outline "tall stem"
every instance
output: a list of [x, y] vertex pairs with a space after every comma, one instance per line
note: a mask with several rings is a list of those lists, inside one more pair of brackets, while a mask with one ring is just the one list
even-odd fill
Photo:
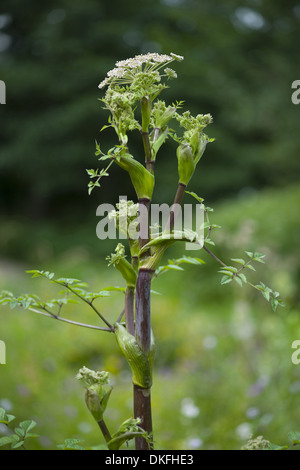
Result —
[[[150, 351], [151, 343], [151, 304], [150, 300], [151, 292], [151, 282], [153, 271], [141, 268], [140, 268], [137, 281], [136, 290], [135, 315], [136, 315], [136, 339], [144, 353], [148, 355]], [[150, 435], [152, 435], [152, 423], [151, 400], [151, 396], [150, 389], [144, 389], [134, 385], [134, 412], [135, 418], [141, 418], [141, 427]], [[136, 440], [136, 450], [148, 450], [153, 447], [148, 444], [144, 438], [138, 437]]]
[[[151, 389], [143, 389], [134, 384], [134, 414], [135, 418], [142, 418], [141, 427], [150, 435], [152, 435], [152, 424], [151, 401]], [[135, 442], [136, 450], [149, 450], [153, 449], [152, 438], [149, 444], [145, 439], [141, 437], [136, 437]]]

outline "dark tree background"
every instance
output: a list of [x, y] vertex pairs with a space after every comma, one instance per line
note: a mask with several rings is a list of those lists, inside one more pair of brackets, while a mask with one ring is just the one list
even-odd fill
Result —
[[[101, 190], [89, 197], [87, 193], [88, 178], [85, 169], [98, 167], [94, 153], [96, 139], [100, 139], [99, 130], [108, 119], [101, 106], [98, 84], [117, 60], [148, 52], [175, 53], [185, 56], [185, 61], [175, 66], [179, 77], [165, 93], [165, 98], [171, 102], [176, 99], [185, 100], [187, 108], [196, 113], [212, 113], [215, 122], [208, 130], [209, 135], [216, 137], [216, 142], [210, 145], [192, 182], [193, 189], [210, 201], [221, 200], [267, 187], [284, 187], [299, 180], [300, 161], [298, 157], [300, 139], [298, 129], [300, 108], [291, 103], [291, 83], [299, 77], [299, 49], [300, 3], [296, 0], [225, 0], [132, 0], [128, 1], [70, 0], [41, 1], [29, 0], [2, 0], [0, 10], [0, 77], [7, 85], [7, 104], [0, 107], [0, 205], [2, 221], [14, 219], [41, 225], [46, 221], [58, 225], [63, 221], [73, 227], [95, 218], [95, 209], [100, 202], [117, 201], [119, 194], [128, 194], [130, 186], [125, 174], [113, 167], [113, 180], [105, 179]], [[159, 155], [157, 183], [161, 187], [159, 197], [171, 202], [177, 179], [177, 167], [174, 143], [168, 142], [164, 154]], [[115, 136], [108, 131], [101, 135], [103, 147], [111, 148]], [[139, 133], [133, 136], [132, 152], [140, 153]], [[170, 174], [168, 160], [174, 158], [174, 173]]]

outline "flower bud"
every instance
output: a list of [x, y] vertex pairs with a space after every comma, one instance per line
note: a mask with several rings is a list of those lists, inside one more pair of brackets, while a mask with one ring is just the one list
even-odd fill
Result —
[[128, 287], [136, 287], [137, 274], [135, 270], [131, 264], [126, 260], [125, 256], [125, 248], [120, 242], [116, 248], [114, 253], [106, 258], [109, 262], [109, 265], [113, 264], [119, 271], [122, 275], [126, 282]]
[[100, 403], [99, 397], [97, 392], [92, 388], [94, 387], [91, 387], [86, 390], [85, 395], [85, 401], [88, 408], [90, 412], [96, 421], [98, 422], [102, 420], [104, 411]]
[[119, 166], [124, 169], [129, 173], [131, 180], [136, 192], [138, 198], [141, 199], [145, 198], [151, 200], [154, 188], [154, 184], [155, 182], [154, 177], [141, 163], [136, 160], [129, 154], [125, 154], [124, 156], [120, 156], [116, 161]]
[[141, 100], [141, 104], [142, 122], [142, 132], [148, 132], [148, 130], [150, 123], [151, 113], [152, 107], [152, 103], [150, 99], [144, 96]]
[[134, 384], [142, 388], [150, 388], [152, 384], [152, 370], [155, 348], [153, 338], [152, 338], [150, 354], [146, 355], [139, 345], [135, 337], [129, 333], [125, 327], [117, 323], [115, 326], [115, 332], [117, 341], [132, 371], [132, 380]]
[[158, 118], [156, 123], [156, 127], [160, 128], [164, 128], [168, 123], [174, 116], [176, 111], [176, 107], [168, 106], [170, 107], [167, 107], [164, 113]]
[[195, 166], [193, 154], [191, 146], [188, 144], [181, 144], [177, 149], [178, 168], [179, 178], [179, 183], [186, 185], [188, 184], [195, 170]]

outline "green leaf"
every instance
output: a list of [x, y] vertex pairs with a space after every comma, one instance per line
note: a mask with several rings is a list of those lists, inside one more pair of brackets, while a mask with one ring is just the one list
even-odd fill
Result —
[[230, 266], [226, 266], [224, 269], [229, 271], [233, 273], [237, 273], [238, 269], [235, 267]]
[[126, 291], [126, 287], [110, 286], [103, 288], [104, 291], [111, 291], [124, 292]]
[[185, 191], [186, 194], [188, 194], [194, 198], [201, 204], [205, 201], [204, 200], [202, 197], [200, 197], [194, 192]]
[[253, 271], [257, 271], [256, 270], [251, 264], [248, 264], [244, 267], [247, 268]]
[[281, 446], [276, 444], [270, 443], [269, 443], [268, 447], [264, 450], [270, 450], [274, 451], [287, 450], [288, 448], [288, 446], [284, 445], [286, 446]]
[[6, 412], [4, 408], [0, 408], [0, 423], [8, 425], [6, 424], [8, 424], [15, 419], [15, 416], [8, 414], [6, 414]]
[[235, 282], [242, 287], [243, 287], [243, 283], [242, 280], [238, 277], [234, 277]]
[[221, 285], [224, 285], [229, 283], [232, 282], [233, 278], [228, 276], [229, 275], [226, 275], [222, 277], [221, 281]]
[[22, 430], [25, 436], [25, 434], [26, 434], [35, 427], [37, 423], [35, 421], [31, 420], [28, 420], [21, 422], [19, 425]]
[[231, 259], [232, 261], [242, 265], [245, 265], [246, 264], [244, 260], [242, 259]]
[[167, 271], [172, 270], [184, 271], [185, 270], [181, 267], [174, 264], [175, 265], [167, 265], [158, 267], [155, 272], [155, 277], [156, 277], [161, 274], [162, 274]]
[[58, 448], [62, 450], [86, 450], [85, 448], [78, 444], [83, 441], [79, 440], [81, 439], [66, 439], [64, 443], [65, 444], [57, 445], [57, 449]]
[[273, 298], [271, 300], [271, 306], [273, 311], [276, 312], [277, 308], [279, 304], [278, 300]]
[[119, 450], [122, 445], [126, 442], [137, 437], [145, 437], [145, 433], [143, 432], [128, 432], [123, 434], [122, 434], [112, 439], [108, 442], [108, 446], [109, 450]]
[[205, 241], [205, 243], [211, 245], [215, 246], [215, 244], [210, 238], [206, 238]]
[[18, 435], [14, 434], [10, 436], [11, 442], [11, 448], [14, 449], [21, 447], [24, 443], [24, 440], [19, 437]]
[[183, 257], [177, 259], [171, 260], [169, 260], [169, 264], [179, 264], [184, 263], [198, 265], [205, 264], [205, 263], [202, 259], [194, 257], [188, 257], [184, 255], [183, 256]]
[[288, 439], [293, 443], [291, 444], [296, 445], [300, 444], [300, 432], [289, 432], [288, 435]]
[[143, 246], [139, 253], [139, 256], [149, 249], [149, 247], [153, 246], [157, 246], [161, 244], [165, 244], [167, 246], [177, 241], [192, 242], [200, 245], [201, 243], [198, 237], [197, 233], [190, 230], [186, 230], [184, 231], [175, 231], [172, 233], [163, 233], [151, 240], [147, 244]]
[[257, 252], [255, 252], [253, 258], [253, 260], [261, 263], [265, 263], [266, 262], [262, 259], [266, 256], [265, 255]]
[[244, 283], [247, 283], [247, 279], [245, 275], [243, 273], [239, 273], [238, 275], [239, 279], [240, 277]]
[[2, 437], [0, 439], [0, 447], [1, 447], [11, 444], [11, 442], [12, 442], [10, 437], [6, 436]]

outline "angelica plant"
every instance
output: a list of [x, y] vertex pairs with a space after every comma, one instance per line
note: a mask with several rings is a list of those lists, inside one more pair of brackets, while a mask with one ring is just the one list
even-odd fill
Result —
[[[169, 54], [148, 53], [117, 62], [115, 68], [108, 72], [98, 87], [104, 95], [100, 100], [108, 115], [108, 123], [102, 126], [101, 133], [110, 126], [116, 133], [116, 143], [112, 148], [103, 150], [106, 138], [96, 142], [97, 169], [87, 169], [89, 178], [88, 193], [101, 186], [101, 178], [110, 176], [111, 168], [128, 175], [136, 194], [136, 201], [122, 200], [108, 216], [109, 222], [114, 222], [122, 236], [114, 252], [107, 257], [108, 264], [118, 270], [124, 282], [124, 287], [105, 287], [96, 292], [90, 292], [87, 285], [79, 279], [59, 278], [49, 271], [34, 270], [28, 271], [33, 277], [42, 277], [64, 289], [60, 297], [46, 302], [33, 295], [16, 296], [9, 292], [1, 292], [0, 304], [23, 308], [59, 321], [107, 333], [114, 337], [131, 370], [133, 387], [133, 415], [113, 433], [109, 429], [109, 425], [104, 418], [112, 390], [107, 373], [82, 368], [77, 377], [86, 384], [85, 398], [88, 409], [100, 428], [108, 449], [119, 449], [127, 440], [135, 439], [136, 450], [148, 450], [154, 448], [151, 405], [151, 390], [153, 383], [153, 366], [155, 359], [155, 320], [152, 328], [151, 296], [153, 280], [172, 270], [182, 271], [184, 264], [204, 265], [202, 258], [185, 255], [162, 264], [163, 257], [170, 246], [176, 243], [188, 242], [207, 253], [220, 265], [221, 283], [228, 284], [234, 281], [241, 286], [250, 285], [258, 291], [271, 303], [274, 310], [283, 303], [278, 292], [274, 291], [261, 282], [257, 283], [248, 280], [248, 273], [255, 271], [255, 263], [263, 263], [263, 254], [246, 252], [247, 259], [235, 258], [228, 264], [217, 257], [209, 247], [214, 244], [211, 235], [217, 226], [210, 223], [209, 214], [212, 209], [204, 204], [204, 200], [193, 191], [187, 191], [207, 147], [214, 139], [206, 135], [206, 129], [213, 121], [211, 114], [200, 114], [193, 116], [189, 110], [183, 111], [184, 102], [167, 103], [161, 99], [161, 94], [168, 86], [169, 81], [177, 78], [176, 72], [169, 67], [171, 63], [183, 61], [183, 57], [173, 53]], [[161, 149], [168, 139], [174, 147], [174, 160], [169, 163], [176, 166], [178, 171], [178, 183], [174, 191], [174, 199], [167, 222], [161, 227], [151, 227], [149, 213], [155, 185], [155, 164], [161, 153]], [[204, 238], [190, 228], [176, 229], [176, 221], [185, 196], [202, 205], [205, 213]], [[98, 318], [100, 324], [88, 324], [70, 320], [62, 316], [62, 310], [67, 303], [84, 303], [90, 307]], [[109, 296], [112, 290], [124, 293], [124, 309], [111, 322], [101, 313], [101, 298]], [[130, 137], [133, 132], [139, 132], [144, 155], [133, 155], [130, 146]], [[171, 126], [174, 121], [181, 131], [175, 133]]]

